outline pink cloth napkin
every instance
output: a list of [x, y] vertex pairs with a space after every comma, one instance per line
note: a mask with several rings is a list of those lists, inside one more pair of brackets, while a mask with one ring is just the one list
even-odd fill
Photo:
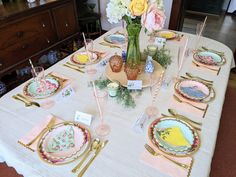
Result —
[[59, 78], [59, 80], [60, 78], [62, 82], [63, 80], [63, 88], [70, 84], [72, 81], [71, 79], [67, 77], [62, 74], [55, 72], [50, 72], [49, 75], [50, 73], [52, 77], [55, 76]]
[[[38, 124], [34, 127], [20, 139], [18, 140], [19, 144], [23, 145], [23, 146], [25, 145], [35, 138], [48, 124], [50, 120], [54, 117], [56, 118], [55, 124], [57, 124], [62, 122], [64, 121], [60, 119], [50, 114], [50, 115], [47, 116], [46, 119], [45, 119]], [[35, 151], [37, 148], [38, 141], [39, 139], [37, 140], [30, 146], [29, 147], [30, 150]]]
[[183, 101], [188, 102], [200, 108], [205, 109], [205, 111], [202, 111], [186, 103], [181, 103], [175, 100], [174, 97], [171, 97], [170, 102], [170, 107], [177, 109], [180, 109], [184, 111], [185, 112], [191, 113], [200, 117], [203, 117], [204, 118], [208, 108], [208, 104], [206, 103], [204, 103], [194, 102], [184, 98], [177, 93], [175, 91], [175, 94], [179, 99]]
[[[185, 169], [177, 165], [161, 156], [154, 156], [150, 154], [147, 150], [144, 150], [144, 151], [141, 155], [140, 161], [149, 166], [156, 169], [161, 172], [169, 175], [172, 177], [187, 177], [190, 175], [193, 161], [193, 158], [191, 157], [174, 157], [166, 155], [164, 156], [167, 156], [172, 159], [176, 161], [184, 164], [189, 165], [189, 169]], [[160, 151], [150, 143], [148, 144], [156, 150], [154, 151], [160, 152], [158, 153], [164, 154]]]

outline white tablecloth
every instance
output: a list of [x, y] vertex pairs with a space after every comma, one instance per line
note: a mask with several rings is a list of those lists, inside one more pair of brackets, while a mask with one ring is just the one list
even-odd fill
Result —
[[[66, 165], [60, 166], [54, 166], [46, 164], [39, 159], [38, 155], [19, 145], [16, 141], [20, 138], [39, 122], [43, 120], [50, 113], [55, 115], [65, 120], [73, 120], [76, 109], [77, 110], [93, 114], [95, 118], [92, 123], [91, 130], [94, 137], [93, 127], [99, 123], [98, 115], [95, 102], [92, 98], [92, 89], [87, 87], [87, 76], [78, 72], [62, 66], [62, 64], [69, 60], [69, 56], [47, 70], [46, 72], [55, 71], [63, 74], [72, 79], [72, 86], [76, 93], [72, 98], [58, 103], [52, 108], [47, 110], [35, 107], [25, 108], [21, 102], [16, 101], [11, 98], [16, 93], [22, 92], [23, 84], [5, 95], [0, 100], [0, 161], [4, 161], [10, 166], [14, 167], [18, 173], [22, 174], [26, 177], [69, 177], [77, 175], [71, 173], [71, 170], [79, 161]], [[166, 177], [167, 175], [160, 172], [145, 165], [139, 160], [140, 156], [144, 149], [143, 145], [147, 142], [146, 131], [142, 134], [135, 133], [131, 128], [138, 115], [143, 112], [145, 108], [149, 103], [149, 91], [145, 90], [141, 96], [136, 98], [136, 109], [128, 109], [118, 104], [113, 99], [109, 98], [108, 105], [105, 116], [106, 121], [111, 127], [111, 132], [108, 137], [109, 142], [87, 171], [84, 176], [89, 177], [155, 177], [157, 176]], [[185, 72], [190, 72], [195, 75], [214, 81], [214, 87], [217, 95], [215, 100], [211, 102], [205, 118], [200, 118], [190, 114], [184, 114], [195, 120], [203, 122], [202, 131], [200, 132], [201, 142], [201, 148], [193, 155], [194, 161], [192, 171], [190, 176], [195, 177], [207, 177], [209, 174], [217, 136], [223, 104], [229, 76], [230, 68], [234, 66], [233, 59], [233, 53], [228, 47], [221, 43], [210, 39], [204, 38], [201, 42], [207, 47], [224, 52], [227, 60], [226, 64], [222, 67], [219, 76], [214, 75], [208, 72], [201, 72], [196, 68], [191, 67], [191, 62], [192, 54], [186, 60], [180, 74], [184, 75]], [[169, 106], [169, 101], [174, 91], [173, 85], [166, 89], [162, 88], [158, 97], [157, 105], [161, 113], [166, 113]], [[167, 71], [169, 75], [174, 75], [177, 69], [176, 64], [179, 42], [175, 41], [168, 41], [167, 46], [171, 51], [173, 62]], [[109, 52], [108, 58], [116, 52], [121, 53], [120, 49], [112, 49], [99, 45], [99, 42], [103, 40], [103, 36], [95, 40], [95, 48]], [[141, 33], [141, 48], [145, 48], [147, 41], [147, 37]], [[194, 47], [194, 40], [195, 36], [188, 34], [184, 35], [189, 37], [190, 47]], [[112, 33], [118, 30], [117, 28], [108, 32]]]

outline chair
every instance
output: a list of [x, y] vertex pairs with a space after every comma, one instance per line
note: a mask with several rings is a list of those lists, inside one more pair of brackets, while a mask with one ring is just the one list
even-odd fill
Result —
[[98, 6], [98, 13], [94, 12], [93, 11], [93, 7], [94, 9], [96, 5], [91, 3], [87, 3], [87, 0], [77, 0], [78, 15], [78, 19], [80, 28], [80, 31], [85, 33], [85, 35], [89, 38], [96, 38], [96, 36], [100, 36], [102, 33], [101, 21], [100, 6], [100, 0], [97, 0]]

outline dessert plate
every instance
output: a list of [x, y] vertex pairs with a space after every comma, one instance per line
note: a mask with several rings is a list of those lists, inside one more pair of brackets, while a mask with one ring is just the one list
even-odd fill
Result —
[[170, 155], [182, 157], [180, 156], [188, 156], [192, 154], [197, 151], [200, 145], [200, 141], [198, 133], [196, 131], [191, 125], [184, 121], [174, 117], [168, 116], [170, 117], [165, 117], [159, 118], [152, 122], [149, 128], [149, 137], [152, 143], [160, 149], [161, 151]]
[[211, 92], [209, 87], [203, 83], [196, 80], [182, 80], [178, 82], [175, 88], [176, 88], [177, 92], [181, 94], [184, 97], [188, 99], [199, 101], [208, 98]]
[[90, 140], [90, 134], [88, 130], [80, 125], [76, 123], [70, 122], [63, 122], [52, 127], [49, 131], [45, 132], [41, 139], [40, 140], [38, 146], [38, 153], [41, 159], [46, 162], [55, 165], [60, 165], [69, 163], [80, 157], [86, 150], [89, 146]]
[[41, 99], [49, 97], [53, 95], [58, 91], [61, 86], [61, 85], [60, 81], [57, 78], [53, 77], [49, 77], [49, 76], [44, 79], [46, 80], [42, 82], [43, 86], [41, 88], [40, 85], [34, 80], [33, 80], [27, 83], [23, 89], [23, 94], [34, 99]]
[[125, 36], [121, 34], [112, 34], [105, 36], [104, 39], [106, 42], [114, 44], [119, 44], [120, 45], [125, 43]]
[[203, 51], [199, 52], [196, 52], [193, 56], [194, 60], [198, 62], [206, 65], [215, 66], [219, 66], [224, 64], [225, 63], [225, 59], [219, 55], [215, 53], [208, 51]]
[[173, 39], [177, 37], [177, 34], [175, 32], [167, 30], [164, 30], [157, 32], [157, 36], [163, 38], [168, 39], [166, 40], [170, 40]]
[[[98, 62], [99, 60], [99, 59], [98, 55], [94, 52], [89, 52], [89, 56], [88, 56], [87, 52], [78, 52], [74, 54], [73, 54], [70, 59], [72, 63], [82, 65], [94, 64]], [[89, 61], [89, 57], [91, 57], [92, 59], [93, 60]]]

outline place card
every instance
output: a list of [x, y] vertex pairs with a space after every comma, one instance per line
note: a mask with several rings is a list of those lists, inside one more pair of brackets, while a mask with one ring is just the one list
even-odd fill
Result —
[[127, 86], [128, 90], [141, 90], [142, 88], [142, 80], [128, 80]]
[[90, 126], [92, 121], [92, 115], [78, 111], [76, 111], [74, 120], [76, 121], [84, 124]]
[[67, 86], [60, 91], [56, 96], [56, 99], [54, 99], [58, 102], [62, 101], [69, 98], [75, 94], [75, 92], [73, 88], [69, 85]]
[[159, 47], [163, 47], [166, 43], [166, 39], [165, 38], [157, 37], [155, 39], [155, 44], [159, 46]]

